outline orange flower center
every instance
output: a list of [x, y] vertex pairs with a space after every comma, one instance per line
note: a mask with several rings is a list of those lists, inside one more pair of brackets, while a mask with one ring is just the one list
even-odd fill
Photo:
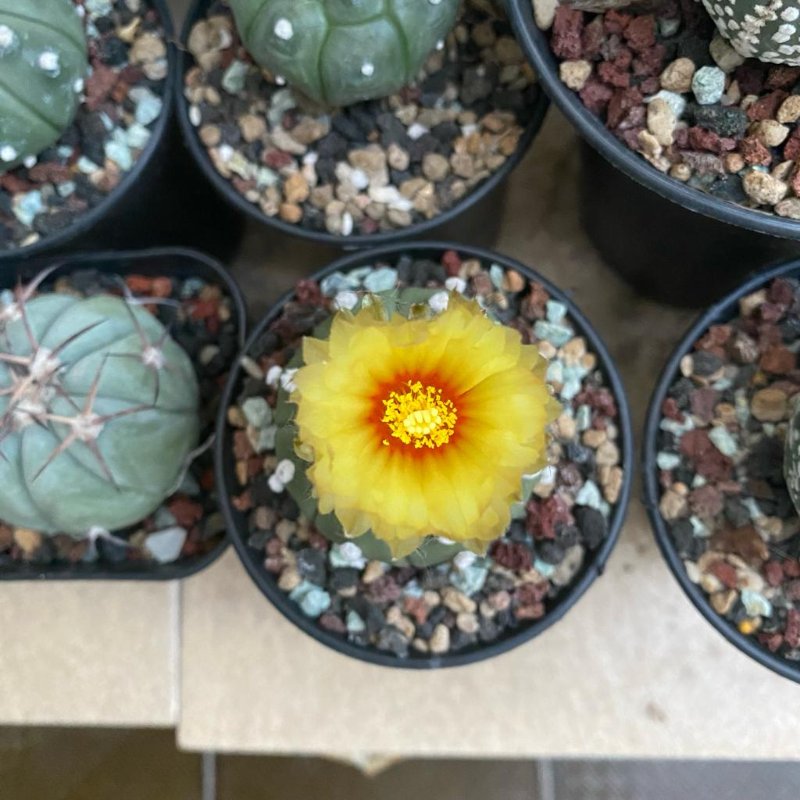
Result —
[[[405, 385], [406, 391], [391, 391], [387, 398], [383, 400], [384, 414], [381, 420], [389, 429], [391, 436], [398, 439], [404, 444], [419, 448], [438, 448], [448, 443], [455, 430], [457, 419], [457, 410], [451, 401], [443, 398], [441, 389], [431, 385], [424, 386], [421, 382], [408, 380]], [[382, 443], [387, 446], [391, 443], [385, 438]]]

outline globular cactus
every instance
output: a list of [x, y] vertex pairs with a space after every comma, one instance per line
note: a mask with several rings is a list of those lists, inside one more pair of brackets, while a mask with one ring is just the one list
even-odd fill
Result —
[[757, 58], [762, 61], [796, 66], [800, 65], [800, 9], [796, 0], [703, 0], [704, 5], [722, 35], [741, 56]]
[[798, 514], [800, 514], [800, 404], [796, 404], [787, 428], [784, 453], [784, 476], [789, 493]]
[[342, 106], [391, 94], [413, 80], [437, 43], [445, 37], [455, 23], [460, 0], [292, 0], [230, 0], [239, 33], [246, 48], [257, 62], [315, 101], [332, 106]]
[[73, 119], [88, 68], [86, 39], [82, 23], [71, 0], [0, 0], [0, 173], [16, 166], [56, 142]]
[[84, 298], [58, 293], [35, 294], [36, 282], [0, 298], [0, 521], [44, 532], [84, 536], [93, 529], [116, 530], [143, 520], [175, 489], [199, 433], [197, 380], [189, 357], [154, 317], [135, 302], [108, 294]]

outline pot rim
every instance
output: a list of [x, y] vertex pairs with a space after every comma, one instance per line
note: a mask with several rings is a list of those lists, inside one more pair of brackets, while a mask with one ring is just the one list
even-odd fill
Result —
[[169, 131], [175, 106], [172, 81], [178, 65], [172, 17], [165, 0], [144, 0], [158, 12], [162, 25], [167, 52], [167, 75], [163, 82], [162, 108], [148, 141], [132, 168], [128, 171], [117, 186], [97, 205], [79, 217], [65, 229], [52, 235], [43, 237], [31, 245], [7, 250], [0, 250], [0, 269], [18, 260], [34, 259], [49, 253], [55, 253], [87, 233], [105, 217], [110, 216], [135, 187], [139, 179], [149, 166]]
[[216, 170], [200, 140], [196, 129], [189, 120], [189, 106], [184, 94], [184, 77], [195, 61], [189, 52], [187, 42], [193, 26], [212, 0], [195, 0], [185, 18], [180, 37], [180, 45], [173, 80], [173, 95], [182, 138], [194, 161], [224, 199], [248, 217], [267, 227], [297, 238], [346, 250], [370, 248], [420, 237], [452, 221], [471, 208], [504, 182], [525, 156], [538, 133], [546, 115], [550, 102], [544, 89], [540, 88], [531, 120], [525, 128], [515, 151], [500, 168], [452, 207], [431, 219], [400, 229], [368, 234], [345, 236], [311, 230], [264, 214], [259, 207], [246, 199]]
[[550, 97], [583, 138], [614, 166], [633, 180], [664, 198], [694, 212], [732, 225], [779, 238], [800, 239], [800, 223], [771, 213], [754, 210], [723, 200], [688, 186], [660, 172], [614, 137], [598, 117], [586, 109], [578, 95], [563, 83], [558, 74], [558, 62], [552, 52], [546, 35], [535, 23], [531, 0], [506, 0], [507, 9], [518, 40]]
[[[0, 285], [12, 283], [17, 276], [34, 272], [55, 262], [59, 265], [58, 272], [71, 272], [73, 267], [88, 268], [95, 266], [102, 272], [102, 262], [130, 263], [130, 268], [121, 270], [121, 274], [137, 273], [137, 262], [157, 258], [189, 258], [200, 268], [196, 274], [217, 281], [231, 298], [239, 324], [237, 343], [240, 349], [247, 337], [247, 310], [242, 291], [233, 277], [216, 259], [193, 249], [180, 247], [157, 247], [144, 250], [102, 251], [70, 254], [59, 259], [47, 256], [20, 262], [17, 269], [2, 275]], [[227, 549], [230, 540], [227, 531], [211, 551], [189, 563], [183, 564], [179, 561], [155, 566], [150, 565], [137, 571], [131, 569], [117, 570], [108, 565], [96, 569], [76, 570], [74, 565], [31, 565], [27, 568], [6, 572], [0, 569], [0, 582], [33, 580], [62, 581], [99, 580], [122, 581], [166, 581], [186, 578], [204, 569], [217, 559]], [[193, 272], [188, 267], [185, 273], [189, 277]], [[220, 393], [220, 404], [225, 398]], [[221, 508], [221, 494], [218, 504]]]
[[800, 661], [796, 666], [758, 644], [754, 639], [743, 634], [733, 624], [715, 611], [701, 588], [690, 581], [682, 560], [673, 543], [666, 523], [659, 511], [660, 490], [656, 462], [658, 450], [656, 445], [659, 425], [662, 418], [661, 407], [670, 387], [680, 372], [680, 361], [710, 326], [731, 319], [736, 313], [739, 300], [779, 277], [800, 277], [800, 260], [793, 260], [753, 276], [701, 314], [682, 337], [670, 356], [661, 373], [649, 403], [640, 454], [643, 479], [643, 500], [659, 548], [670, 569], [692, 604], [719, 633], [744, 653], [783, 677], [800, 683]]
[[[633, 468], [633, 436], [627, 396], [620, 374], [602, 339], [569, 295], [532, 269], [512, 258], [484, 248], [447, 242], [433, 241], [395, 244], [344, 255], [311, 276], [316, 281], [337, 270], [345, 271], [386, 258], [418, 253], [429, 256], [454, 249], [460, 256], [502, 265], [504, 269], [516, 270], [530, 280], [540, 283], [553, 297], [566, 305], [577, 334], [585, 337], [590, 349], [598, 356], [599, 364], [617, 404], [619, 417], [621, 464], [624, 471], [624, 482], [610, 519], [608, 536], [591, 560], [585, 560], [578, 577], [557, 599], [553, 607], [540, 619], [491, 643], [440, 656], [423, 655], [400, 658], [372, 647], [360, 647], [320, 627], [278, 588], [276, 580], [264, 570], [247, 543], [247, 532], [238, 525], [244, 515], [232, 509], [229, 479], [233, 474], [226, 412], [234, 400], [241, 381], [241, 366], [239, 361], [229, 374], [218, 416], [215, 455], [216, 482], [220, 490], [220, 502], [231, 540], [251, 579], [284, 617], [317, 641], [340, 653], [372, 664], [403, 669], [427, 669], [467, 665], [505, 653], [540, 634], [564, 616], [602, 572], [618, 538], [628, 510]], [[292, 289], [283, 295], [253, 329], [241, 354], [247, 355], [294, 293]]]

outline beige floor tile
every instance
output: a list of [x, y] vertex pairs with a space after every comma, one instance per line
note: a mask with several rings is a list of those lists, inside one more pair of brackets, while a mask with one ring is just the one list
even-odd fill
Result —
[[43, 582], [3, 582], [0, 592], [0, 724], [162, 726], [173, 725], [176, 715], [175, 668], [178, 594], [175, 584], [148, 582]]
[[[798, 756], [798, 688], [755, 664], [723, 641], [687, 602], [658, 554], [641, 505], [635, 502], [620, 544], [604, 576], [565, 618], [538, 640], [490, 662], [429, 675], [384, 669], [352, 661], [320, 646], [281, 618], [244, 574], [233, 553], [184, 586], [181, 742], [187, 748], [248, 752], [381, 753], [420, 756], [524, 757], [532, 755], [609, 755], [777, 758]], [[567, 123], [553, 111], [532, 151], [512, 178], [499, 249], [530, 264], [568, 290], [605, 337], [623, 371], [633, 405], [635, 426], [641, 425], [650, 391], [666, 356], [692, 316], [639, 300], [602, 264], [580, 228], [577, 216], [577, 149]], [[253, 231], [236, 269], [250, 300], [262, 308], [301, 274], [296, 258], [308, 250], [286, 239], [279, 247]]]
[[200, 793], [200, 756], [177, 752], [173, 731], [70, 730], [60, 729], [0, 729], [0, 797], [4, 800], [198, 800]]
[[508, 761], [403, 761], [371, 778], [352, 767], [323, 759], [307, 758], [251, 757], [224, 757], [219, 760], [218, 800], [359, 800], [476, 800], [538, 800], [535, 766], [533, 762]]

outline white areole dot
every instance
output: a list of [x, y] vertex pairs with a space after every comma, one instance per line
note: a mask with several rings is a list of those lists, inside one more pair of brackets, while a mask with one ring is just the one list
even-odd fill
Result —
[[60, 69], [60, 63], [58, 54], [51, 50], [45, 50], [37, 57], [37, 66], [44, 71], [50, 73], [57, 73]]
[[285, 18], [281, 18], [276, 21], [274, 28], [274, 32], [277, 37], [285, 41], [291, 40], [294, 35], [294, 30], [291, 22]]
[[781, 13], [780, 18], [788, 22], [793, 22], [797, 20], [800, 15], [800, 10], [797, 6], [792, 6], [784, 9]]
[[374, 65], [370, 62], [363, 62], [361, 69], [361, 74], [366, 77], [370, 77], [374, 75], [375, 69]]
[[16, 38], [13, 30], [8, 25], [0, 25], [0, 50], [4, 50], [9, 48], [14, 45]]
[[12, 161], [16, 159], [18, 155], [17, 150], [13, 146], [9, 145], [5, 145], [0, 148], [0, 160], [7, 163]]

